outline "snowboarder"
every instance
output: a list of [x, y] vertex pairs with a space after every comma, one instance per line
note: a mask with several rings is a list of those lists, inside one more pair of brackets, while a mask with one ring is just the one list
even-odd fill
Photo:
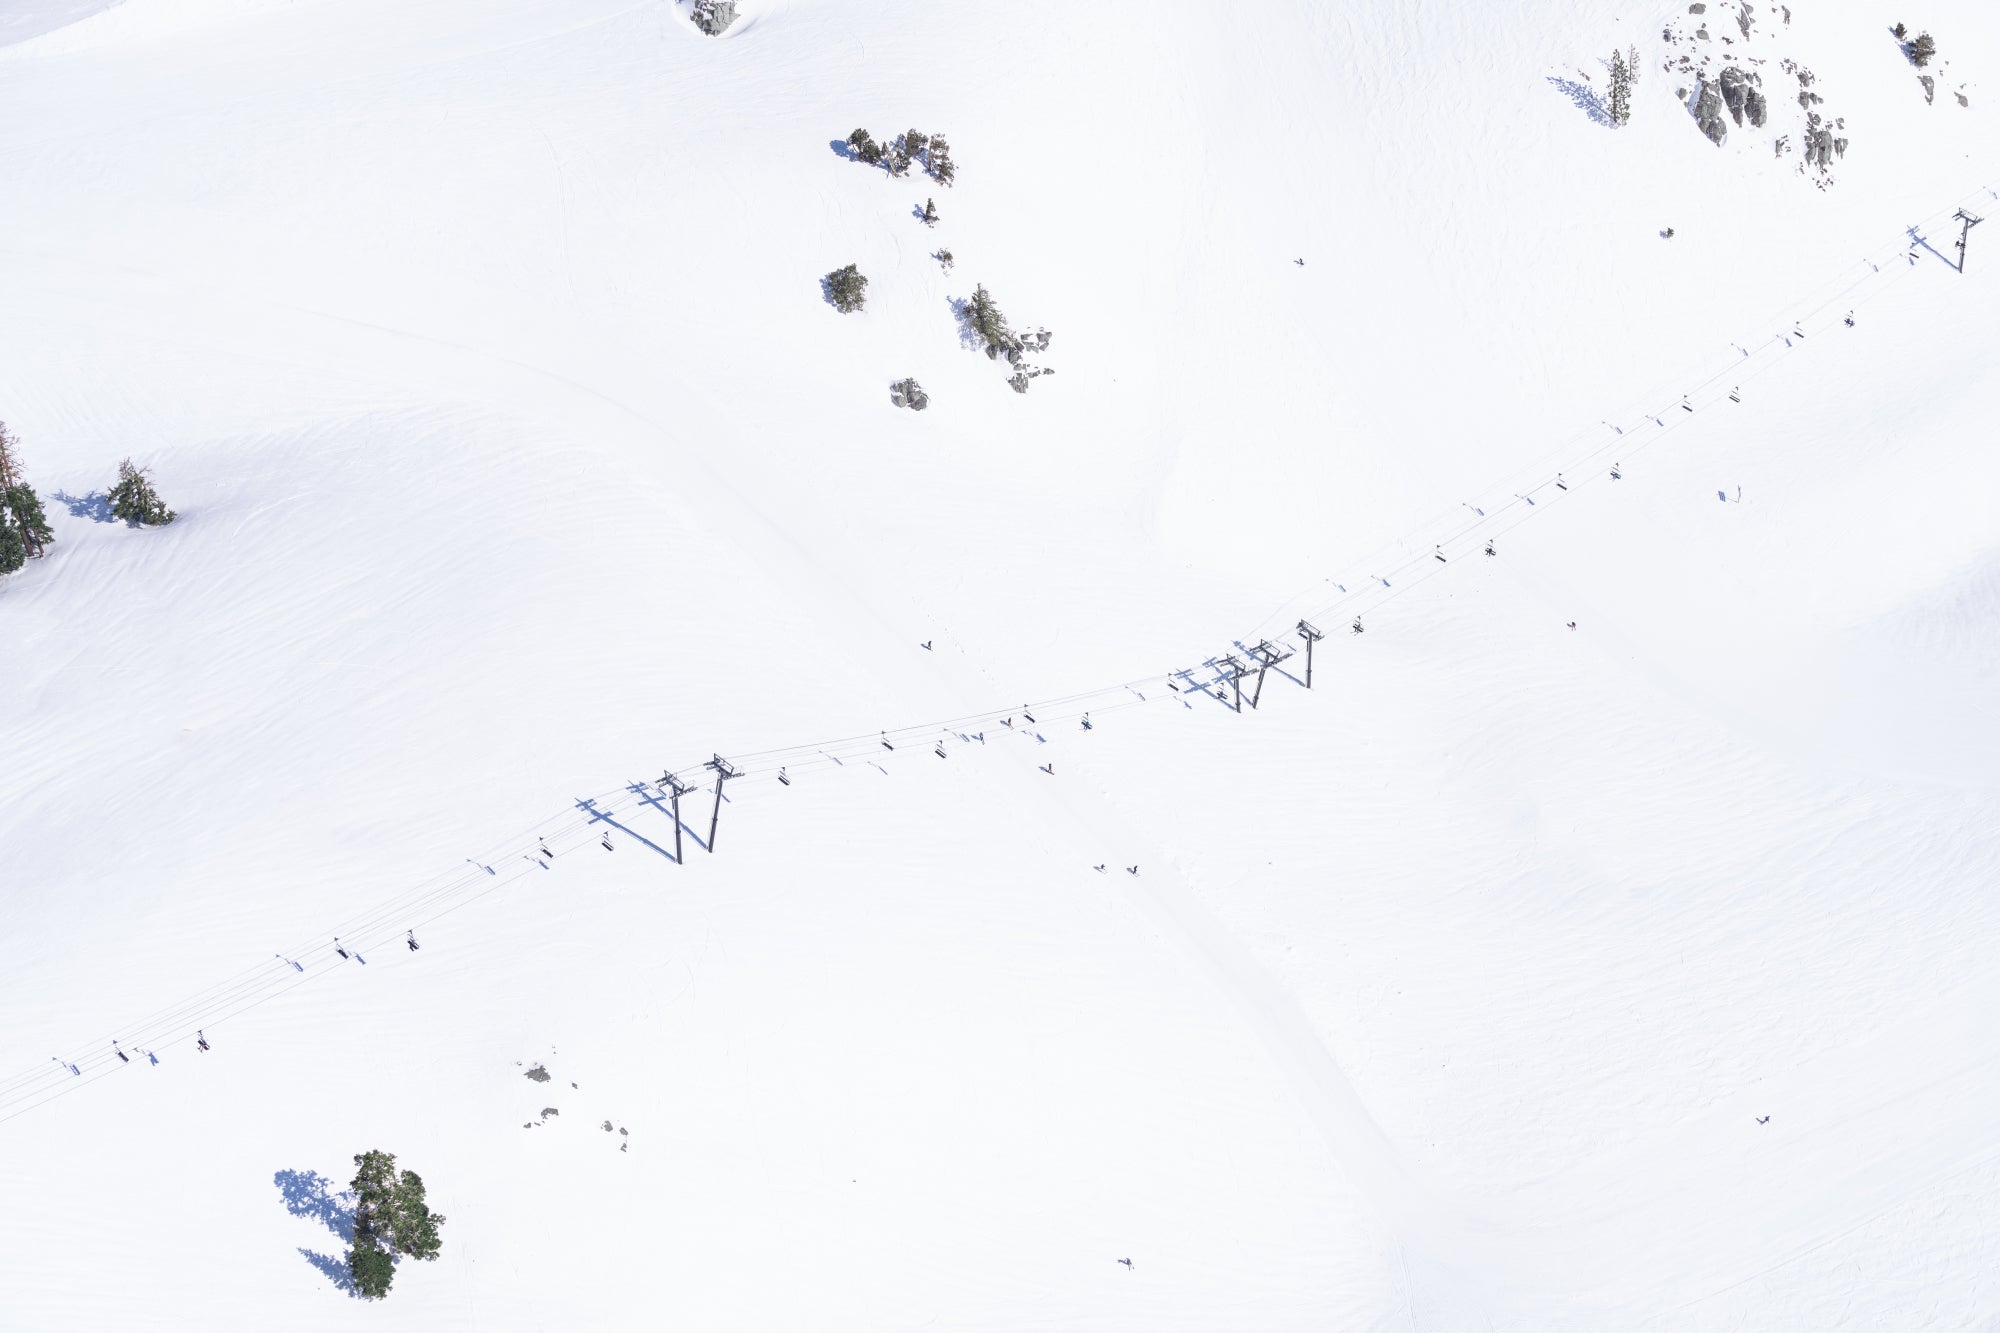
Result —
[[413, 930], [406, 932], [406, 941], [408, 949], [413, 952], [420, 949], [419, 943], [415, 938]]

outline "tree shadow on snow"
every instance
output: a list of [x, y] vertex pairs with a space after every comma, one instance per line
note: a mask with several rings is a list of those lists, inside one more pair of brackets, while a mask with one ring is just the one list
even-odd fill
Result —
[[858, 160], [858, 155], [851, 145], [843, 139], [837, 139], [829, 141], [829, 146], [836, 155], [851, 161]]
[[316, 1172], [281, 1170], [274, 1174], [274, 1184], [281, 1191], [288, 1213], [320, 1222], [344, 1243], [352, 1245], [355, 1213], [351, 1194], [335, 1189], [334, 1182]]
[[[352, 1194], [336, 1189], [334, 1182], [316, 1172], [308, 1171], [280, 1170], [274, 1174], [273, 1183], [280, 1191], [289, 1215], [318, 1221], [345, 1245], [352, 1245], [355, 1216]], [[326, 1254], [301, 1246], [298, 1252], [340, 1290], [350, 1295], [355, 1294], [349, 1265], [344, 1257]]]
[[1608, 127], [1612, 125], [1611, 117], [1600, 94], [1596, 90], [1584, 83], [1551, 75], [1546, 80], [1566, 96], [1596, 124]]
[[94, 491], [81, 497], [59, 490], [53, 493], [52, 498], [64, 505], [72, 516], [85, 518], [102, 523], [113, 523], [118, 521], [114, 515], [108, 495], [100, 491]]
[[357, 1296], [349, 1266], [344, 1258], [328, 1255], [303, 1247], [298, 1247], [298, 1252], [340, 1290], [351, 1296]]

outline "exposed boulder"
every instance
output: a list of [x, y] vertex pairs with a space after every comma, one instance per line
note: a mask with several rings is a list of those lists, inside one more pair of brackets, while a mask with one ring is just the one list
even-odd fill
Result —
[[707, 35], [719, 36], [737, 20], [737, 0], [693, 0], [691, 19], [695, 26]]
[[1745, 122], [1746, 94], [1749, 89], [1749, 80], [1743, 71], [1734, 66], [1724, 67], [1719, 76], [1718, 84], [1721, 97], [1736, 125], [1740, 128]]
[[1693, 114], [1703, 134], [1719, 147], [1726, 139], [1728, 125], [1724, 112], [1724, 103], [1719, 87], [1716, 83], [1704, 79], [1699, 86]]
[[894, 405], [899, 408], [907, 407], [919, 412], [927, 408], [929, 400], [928, 395], [913, 378], [906, 378], [891, 384], [891, 398]]
[[1762, 128], [1766, 123], [1768, 112], [1767, 103], [1761, 91], [1754, 87], [1748, 87], [1744, 93], [1744, 112], [1753, 127]]

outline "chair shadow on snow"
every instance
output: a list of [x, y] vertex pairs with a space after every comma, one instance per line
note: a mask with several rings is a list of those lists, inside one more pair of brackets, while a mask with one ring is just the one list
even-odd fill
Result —
[[64, 505], [72, 516], [85, 518], [102, 523], [114, 523], [118, 521], [114, 515], [108, 495], [101, 491], [93, 491], [83, 496], [78, 496], [60, 490], [53, 492], [52, 498]]
[[1550, 75], [1546, 80], [1566, 96], [1596, 124], [1608, 127], [1612, 124], [1611, 117], [1600, 94], [1586, 83]]
[[[282, 1194], [287, 1212], [293, 1216], [318, 1221], [345, 1245], [352, 1245], [356, 1213], [350, 1193], [336, 1190], [334, 1182], [316, 1172], [308, 1171], [280, 1170], [274, 1174], [273, 1182]], [[344, 1257], [329, 1255], [301, 1246], [298, 1252], [339, 1289], [351, 1295], [354, 1289], [348, 1265]]]

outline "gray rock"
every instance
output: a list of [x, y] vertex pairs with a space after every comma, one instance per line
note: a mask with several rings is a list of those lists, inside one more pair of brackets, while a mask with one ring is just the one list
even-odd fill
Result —
[[928, 407], [928, 395], [913, 378], [906, 378], [891, 385], [891, 396], [893, 404], [899, 408], [908, 407], [916, 411], [921, 411]]
[[1731, 65], [1721, 71], [1718, 81], [1721, 97], [1736, 125], [1740, 127], [1744, 124], [1746, 99], [1749, 84], [1745, 72]]
[[1688, 9], [1688, 13], [1692, 15], [1700, 15], [1705, 13], [1708, 5], [1700, 0], [1696, 0], [1696, 2], [1689, 5]]
[[1026, 394], [1030, 378], [1027, 374], [1018, 372], [1007, 381], [1011, 387], [1019, 394]]
[[1745, 89], [1744, 98], [1744, 112], [1752, 126], [1760, 128], [1766, 124], [1768, 108], [1763, 94], [1755, 86]]
[[1933, 76], [1927, 74], [1918, 76], [1924, 89], [1926, 104], [1929, 105], [1933, 103], [1935, 88], [1935, 81]]
[[710, 36], [719, 36], [737, 20], [737, 0], [694, 0], [691, 20], [698, 29]]
[[1693, 113], [1701, 132], [1719, 147], [1726, 138], [1728, 123], [1724, 113], [1724, 104], [1718, 85], [1705, 79], [1700, 84], [1695, 108]]

